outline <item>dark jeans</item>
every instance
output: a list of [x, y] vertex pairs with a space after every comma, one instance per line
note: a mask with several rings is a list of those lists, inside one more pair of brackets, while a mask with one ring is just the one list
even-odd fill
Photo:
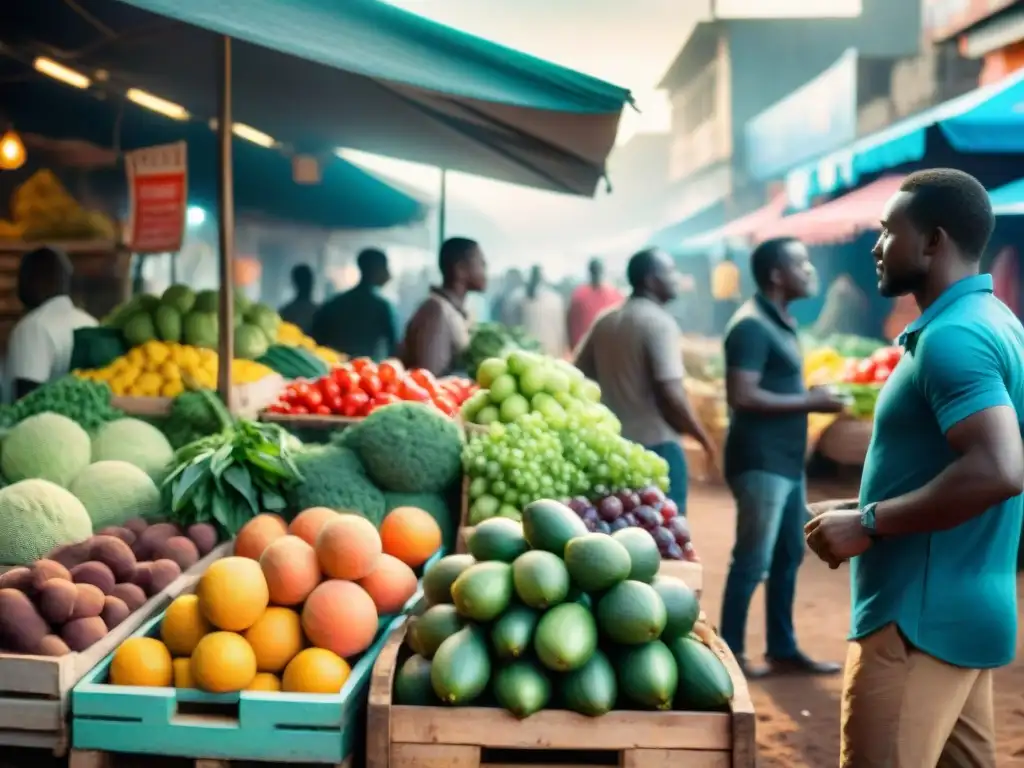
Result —
[[680, 514], [685, 516], [686, 511], [688, 484], [688, 472], [685, 452], [680, 441], [647, 446], [646, 448], [662, 457], [668, 463], [669, 477], [669, 489], [666, 495], [677, 505]]
[[767, 656], [779, 659], [792, 657], [798, 653], [792, 618], [797, 572], [805, 552], [804, 526], [807, 518], [804, 478], [794, 479], [762, 471], [748, 471], [728, 480], [737, 505], [737, 529], [730, 570], [726, 582], [720, 631], [723, 639], [737, 657], [745, 654], [745, 632], [750, 601], [759, 584], [766, 579]]

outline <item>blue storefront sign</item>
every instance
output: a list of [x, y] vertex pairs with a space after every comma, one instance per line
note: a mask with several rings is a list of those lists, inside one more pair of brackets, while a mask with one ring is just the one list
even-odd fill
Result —
[[837, 62], [819, 75], [749, 121], [745, 127], [745, 146], [747, 171], [755, 180], [764, 181], [779, 177], [794, 166], [843, 146], [857, 138], [857, 50], [851, 48], [846, 51]]

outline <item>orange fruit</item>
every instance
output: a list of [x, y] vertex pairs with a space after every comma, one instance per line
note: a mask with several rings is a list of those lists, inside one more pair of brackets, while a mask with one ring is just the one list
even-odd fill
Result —
[[256, 675], [252, 682], [245, 690], [254, 691], [277, 692], [282, 691], [282, 684], [278, 677], [271, 673], [261, 672]]
[[236, 538], [234, 550], [235, 556], [258, 560], [267, 546], [275, 540], [287, 534], [287, 525], [281, 517], [274, 514], [265, 513], [256, 516], [250, 520], [240, 529]]
[[172, 663], [174, 682], [174, 687], [180, 689], [195, 689], [196, 685], [191, 672], [191, 660], [188, 656], [184, 658], [175, 658]]
[[366, 591], [355, 583], [341, 580], [329, 580], [319, 585], [309, 596], [302, 610], [302, 627], [311, 644], [331, 651], [344, 659], [365, 651], [372, 643], [378, 629], [378, 614], [372, 599]]
[[410, 567], [397, 558], [383, 553], [378, 560], [376, 568], [369, 575], [358, 581], [359, 585], [371, 596], [379, 615], [388, 615], [400, 613], [407, 601], [415, 595], [418, 588], [418, 578]]
[[196, 590], [198, 604], [203, 616], [215, 627], [224, 630], [239, 632], [248, 629], [262, 616], [269, 603], [269, 592], [266, 580], [258, 562], [249, 558], [234, 556], [214, 561], [200, 578]]
[[176, 657], [185, 657], [190, 656], [199, 640], [213, 629], [200, 610], [198, 597], [192, 593], [175, 598], [168, 607], [161, 624], [160, 637], [172, 655]]
[[381, 525], [380, 532], [383, 552], [393, 556], [413, 568], [421, 566], [440, 548], [442, 541], [442, 533], [437, 523], [429, 513], [418, 507], [396, 507], [385, 518]]
[[365, 577], [373, 570], [382, 551], [381, 538], [373, 524], [360, 516], [349, 514], [339, 514], [337, 518], [324, 525], [317, 537], [315, 548], [321, 569], [327, 577], [335, 579], [356, 580]]
[[335, 694], [339, 693], [350, 675], [351, 669], [345, 660], [332, 652], [321, 648], [310, 648], [301, 652], [287, 665], [282, 680], [282, 691], [293, 692], [327, 694]]
[[299, 614], [290, 608], [272, 606], [245, 632], [244, 637], [252, 648], [256, 656], [258, 670], [262, 672], [280, 672], [287, 664], [305, 645]]
[[151, 687], [171, 687], [174, 680], [172, 657], [166, 646], [158, 639], [146, 637], [131, 637], [123, 642], [115, 651], [110, 667], [110, 684], [117, 685]]
[[211, 693], [225, 693], [243, 690], [252, 683], [257, 673], [257, 665], [255, 653], [243, 637], [233, 632], [214, 632], [205, 636], [197, 645], [191, 660], [192, 674], [198, 688]]
[[339, 516], [336, 510], [325, 507], [313, 507], [303, 511], [293, 519], [288, 528], [289, 533], [302, 539], [312, 546], [315, 546], [316, 538], [323, 525]]
[[300, 604], [322, 579], [316, 553], [313, 548], [301, 538], [293, 535], [286, 535], [272, 542], [263, 553], [259, 561], [268, 585], [270, 600], [274, 604], [287, 606]]

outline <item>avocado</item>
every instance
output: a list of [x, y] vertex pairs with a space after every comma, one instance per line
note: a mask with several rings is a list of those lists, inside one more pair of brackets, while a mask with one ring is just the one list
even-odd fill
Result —
[[558, 556], [546, 551], [534, 550], [519, 556], [512, 565], [513, 581], [516, 593], [520, 600], [528, 606], [539, 609], [545, 609], [565, 601], [570, 591], [570, 580], [569, 573], [563, 560]]
[[468, 540], [467, 547], [471, 555], [478, 561], [499, 561], [510, 563], [529, 549], [520, 523], [505, 517], [496, 517], [484, 521], [477, 525]]
[[490, 635], [495, 654], [499, 659], [508, 660], [520, 658], [530, 649], [533, 639], [535, 630], [541, 616], [540, 612], [526, 606], [518, 605], [513, 605], [493, 624]]
[[415, 706], [436, 706], [439, 702], [431, 683], [431, 662], [419, 655], [413, 655], [408, 658], [399, 669], [395, 676], [393, 698], [395, 704]]
[[517, 661], [499, 670], [494, 677], [494, 691], [498, 704], [521, 720], [545, 708], [551, 697], [551, 684], [546, 674], [531, 661]]
[[462, 554], [444, 556], [427, 570], [422, 579], [422, 583], [424, 594], [428, 602], [432, 605], [452, 602], [451, 591], [451, 586], [458, 576], [476, 562], [472, 555]]
[[447, 705], [465, 705], [479, 697], [487, 687], [491, 674], [491, 664], [485, 636], [482, 630], [474, 626], [467, 626], [444, 641], [438, 649], [431, 664], [431, 682], [434, 693]]
[[578, 669], [588, 661], [597, 647], [597, 628], [592, 614], [587, 608], [577, 603], [565, 603], [548, 610], [540, 619], [534, 635], [534, 649], [540, 662], [546, 667], [554, 671], [563, 672]]
[[454, 606], [447, 604], [441, 604], [430, 607], [422, 614], [413, 620], [408, 633], [408, 645], [417, 654], [428, 660], [432, 659], [442, 642], [463, 628], [465, 621], [458, 613]]
[[700, 606], [695, 593], [679, 578], [667, 576], [657, 576], [652, 583], [652, 587], [660, 596], [666, 608], [667, 618], [666, 624], [661, 636], [664, 641], [684, 636], [691, 632], [699, 616]]
[[493, 562], [478, 563], [465, 570], [454, 582], [451, 587], [451, 594], [459, 614], [466, 618], [483, 622], [492, 620], [504, 612], [507, 608], [512, 597], [513, 589], [512, 567], [505, 562], [491, 561]]
[[630, 580], [648, 583], [652, 582], [661, 567], [661, 556], [656, 543], [652, 535], [644, 529], [632, 527], [622, 529], [611, 535], [613, 539], [624, 546], [629, 553], [631, 561]]
[[728, 671], [719, 657], [699, 640], [690, 636], [669, 640], [668, 647], [675, 659], [678, 671], [679, 681], [674, 703], [674, 709], [700, 711], [717, 710], [726, 706], [734, 695], [734, 685]]
[[572, 539], [566, 546], [564, 555], [565, 565], [573, 582], [586, 592], [601, 592], [626, 579], [631, 572], [632, 564], [629, 551], [620, 543], [608, 535], [599, 533], [591, 533]]
[[623, 651], [617, 665], [619, 690], [630, 703], [645, 709], [671, 709], [678, 684], [678, 672], [675, 659], [669, 648], [660, 639], [642, 645], [629, 647]]
[[529, 503], [523, 510], [522, 522], [525, 538], [533, 549], [547, 551], [562, 557], [566, 545], [571, 539], [588, 533], [586, 526], [576, 513], [560, 502], [544, 499]]
[[613, 642], [624, 645], [633, 645], [645, 643], [659, 638], [667, 622], [667, 611], [661, 598], [650, 584], [628, 580], [617, 584], [601, 597], [597, 605], [596, 616], [598, 625], [602, 634]]
[[561, 681], [561, 696], [567, 709], [583, 715], [594, 717], [604, 715], [614, 708], [617, 697], [617, 684], [615, 672], [607, 656], [601, 651], [597, 649], [586, 664], [580, 668], [565, 675]]

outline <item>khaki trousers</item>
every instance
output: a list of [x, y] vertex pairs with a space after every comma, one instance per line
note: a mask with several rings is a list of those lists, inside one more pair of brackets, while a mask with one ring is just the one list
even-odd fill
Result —
[[841, 718], [841, 768], [996, 768], [992, 678], [992, 671], [953, 667], [910, 646], [894, 623], [850, 644], [846, 663]]

